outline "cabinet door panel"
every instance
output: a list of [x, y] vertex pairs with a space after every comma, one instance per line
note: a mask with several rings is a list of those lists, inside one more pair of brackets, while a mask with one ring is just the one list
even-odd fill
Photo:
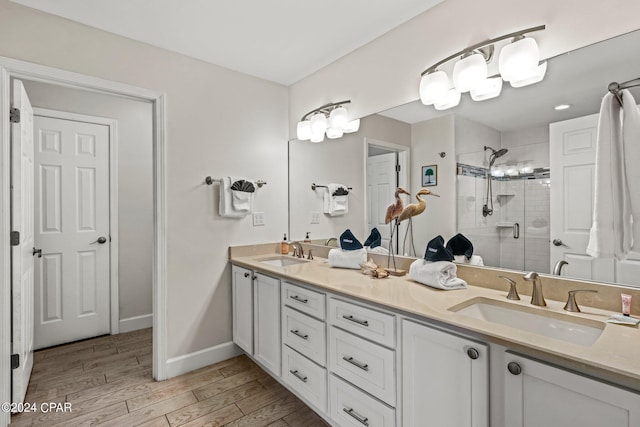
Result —
[[640, 395], [570, 372], [506, 352], [506, 363], [516, 363], [521, 371], [516, 376], [505, 368], [505, 425], [512, 427], [564, 427], [569, 426], [592, 427], [634, 427], [640, 425]]
[[[403, 426], [426, 427], [431, 426], [484, 427], [488, 426], [488, 367], [489, 355], [487, 346], [435, 329], [403, 319], [402, 326], [402, 370]], [[471, 349], [477, 350], [477, 359], [472, 359], [466, 352]]]
[[255, 337], [254, 342], [255, 346], [254, 351], [255, 358], [274, 374], [279, 376], [281, 371], [281, 347], [280, 324], [280, 280], [257, 273], [254, 285], [254, 299], [255, 303], [254, 322]]
[[248, 353], [253, 355], [253, 290], [252, 271], [236, 266], [232, 266], [232, 293], [233, 325], [232, 330], [234, 343]]

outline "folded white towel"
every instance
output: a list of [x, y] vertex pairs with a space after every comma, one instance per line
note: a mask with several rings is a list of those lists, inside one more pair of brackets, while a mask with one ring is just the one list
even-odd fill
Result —
[[620, 105], [613, 94], [607, 92], [602, 101], [598, 124], [595, 173], [595, 187], [593, 221], [586, 253], [594, 257], [601, 258], [615, 257], [622, 260], [631, 247], [631, 212], [629, 192], [626, 176], [620, 112]]
[[[231, 190], [232, 198], [232, 205], [233, 209], [237, 212], [243, 212], [247, 214], [251, 213], [253, 209], [253, 203], [254, 193], [250, 192], [241, 191], [235, 190]], [[241, 180], [252, 182], [252, 181], [245, 178], [235, 177], [230, 177], [231, 184]]]
[[467, 259], [466, 256], [462, 255], [455, 255], [454, 257], [454, 261], [455, 263], [471, 265], [480, 266], [484, 266], [483, 260], [481, 256], [477, 255], [472, 255], [470, 259]]
[[623, 102], [624, 106], [623, 111], [623, 139], [627, 182], [629, 191], [631, 211], [633, 219], [632, 230], [632, 246], [631, 251], [640, 252], [640, 169], [637, 164], [640, 154], [640, 112], [632, 95], [628, 90], [622, 90]]
[[453, 262], [443, 261], [430, 262], [423, 259], [418, 259], [411, 264], [409, 271], [410, 278], [419, 283], [432, 287], [445, 290], [460, 289], [467, 289], [467, 283], [462, 279], [456, 277], [457, 267]]
[[331, 216], [335, 216], [344, 215], [348, 213], [348, 195], [337, 196], [333, 196], [333, 194], [337, 189], [342, 188], [347, 189], [347, 187], [341, 184], [330, 183], [328, 184], [323, 198], [324, 202], [324, 212]]
[[367, 247], [366, 248], [369, 253], [379, 254], [386, 255], [390, 254], [389, 253], [389, 250], [386, 248], [382, 246], [377, 246], [373, 248]]
[[220, 192], [219, 211], [220, 216], [224, 217], [241, 218], [246, 216], [250, 211], [236, 211], [233, 207], [231, 186], [232, 182], [230, 177], [223, 177], [220, 184], [219, 188]]
[[334, 248], [329, 251], [328, 260], [329, 264], [333, 267], [355, 269], [360, 269], [361, 265], [367, 261], [367, 252], [364, 248], [350, 251]]

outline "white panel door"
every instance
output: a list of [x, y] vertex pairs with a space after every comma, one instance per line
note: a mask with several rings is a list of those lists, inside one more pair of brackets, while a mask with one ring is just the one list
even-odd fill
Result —
[[369, 232], [373, 227], [377, 227], [382, 237], [382, 246], [388, 249], [390, 236], [390, 226], [385, 223], [385, 216], [387, 207], [391, 204], [395, 202], [394, 196], [397, 181], [396, 174], [397, 153], [396, 152], [367, 157], [367, 196], [368, 204], [367, 208], [368, 228]]
[[109, 128], [103, 125], [46, 117], [36, 116], [34, 120], [35, 140], [35, 246], [42, 251], [42, 256], [36, 259], [35, 280], [35, 348], [41, 348], [110, 333], [109, 218]]
[[11, 132], [11, 231], [19, 232], [20, 238], [18, 244], [12, 247], [12, 353], [19, 356], [19, 367], [12, 370], [12, 402], [21, 404], [24, 400], [33, 364], [33, 306], [34, 263], [33, 259], [34, 239], [33, 173], [34, 165], [33, 124], [33, 111], [21, 81], [15, 80], [13, 84], [12, 107], [20, 109], [20, 123], [12, 123]]
[[569, 263], [563, 269], [563, 275], [590, 280], [611, 282], [615, 280], [614, 259], [596, 259], [586, 254], [592, 220], [595, 185], [595, 167], [598, 114], [550, 124], [550, 166], [551, 170], [550, 211], [551, 220], [550, 237], [550, 266], [551, 270], [557, 261], [563, 259]]

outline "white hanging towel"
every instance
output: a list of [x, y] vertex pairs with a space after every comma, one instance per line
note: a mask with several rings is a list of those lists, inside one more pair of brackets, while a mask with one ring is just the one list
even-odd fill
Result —
[[[234, 211], [239, 213], [243, 213], [247, 215], [253, 211], [253, 203], [254, 193], [252, 192], [240, 191], [231, 189], [232, 201], [232, 207]], [[237, 181], [244, 180], [253, 183], [253, 181], [245, 178], [239, 177], [229, 177], [231, 185]], [[255, 188], [255, 182], [254, 185]]]
[[241, 218], [245, 217], [250, 211], [238, 211], [234, 210], [233, 205], [233, 197], [231, 187], [232, 182], [230, 177], [223, 177], [219, 186], [220, 192], [219, 213], [221, 217]]
[[624, 156], [626, 171], [627, 182], [629, 189], [631, 212], [633, 221], [632, 226], [632, 246], [631, 251], [640, 253], [640, 168], [638, 164], [640, 160], [640, 112], [632, 95], [629, 90], [622, 90], [623, 104], [623, 130]]
[[409, 277], [415, 281], [431, 287], [444, 290], [463, 289], [467, 289], [467, 283], [462, 279], [456, 277], [457, 268], [454, 263], [446, 261], [440, 261], [432, 262], [422, 259], [418, 259], [411, 264], [409, 271]]
[[585, 252], [589, 255], [599, 258], [608, 258], [615, 257], [622, 260], [631, 248], [631, 213], [629, 191], [627, 183], [620, 109], [620, 105], [613, 94], [607, 92], [602, 101], [598, 124], [595, 173], [595, 189], [593, 219], [589, 242]]
[[336, 196], [333, 195], [336, 190], [340, 188], [343, 188], [348, 191], [348, 189], [345, 185], [332, 183], [328, 184], [326, 190], [324, 194], [324, 212], [331, 216], [335, 216], [344, 215], [348, 213], [348, 195], [344, 195]]

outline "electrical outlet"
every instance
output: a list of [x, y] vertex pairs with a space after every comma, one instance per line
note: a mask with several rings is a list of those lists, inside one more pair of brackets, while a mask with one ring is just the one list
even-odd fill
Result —
[[319, 224], [320, 222], [320, 213], [318, 212], [311, 212], [311, 224]]
[[253, 215], [253, 226], [264, 226], [265, 224], [264, 212], [254, 212]]

